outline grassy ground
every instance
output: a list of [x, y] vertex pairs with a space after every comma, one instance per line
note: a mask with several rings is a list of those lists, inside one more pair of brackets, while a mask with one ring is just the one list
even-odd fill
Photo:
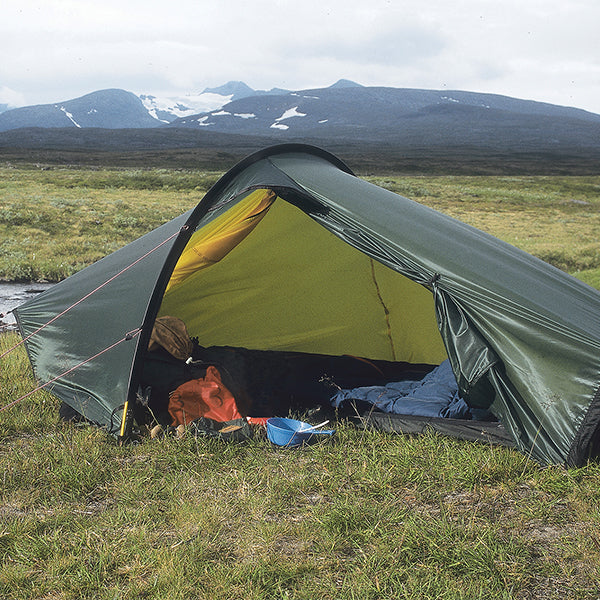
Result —
[[0, 279], [28, 281], [42, 279], [56, 281], [66, 277], [196, 205], [205, 193], [217, 179], [219, 174], [157, 170], [52, 169], [44, 170], [33, 168], [0, 168]]
[[[403, 437], [360, 431], [342, 423], [332, 441], [306, 449], [279, 449], [272, 446], [260, 435], [241, 445], [205, 440], [165, 438], [122, 447], [93, 427], [60, 424], [53, 397], [40, 391], [0, 417], [0, 470], [2, 474], [0, 514], [0, 597], [8, 599], [228, 599], [464, 599], [483, 598], [528, 599], [597, 599], [600, 593], [600, 464], [571, 471], [556, 467], [542, 469], [515, 451], [435, 436]], [[24, 352], [15, 351], [0, 376], [1, 404], [33, 387]], [[2, 350], [17, 339], [17, 335], [3, 335], [0, 340]]]
[[[42, 391], [0, 414], [0, 597], [10, 599], [296, 599], [558, 599], [597, 600], [600, 596], [600, 465], [592, 464], [580, 469], [542, 468], [515, 451], [435, 436], [403, 437], [360, 431], [341, 423], [333, 440], [306, 450], [276, 449], [260, 435], [246, 444], [230, 445], [208, 440], [149, 440], [122, 448], [96, 428], [61, 424], [55, 399]], [[0, 172], [0, 277], [58, 279], [194, 205], [219, 174], [190, 171], [3, 168]], [[600, 287], [598, 247], [600, 177], [374, 177], [370, 180], [472, 223], [549, 260]], [[35, 387], [22, 346], [0, 361], [0, 409]], [[18, 341], [16, 334], [0, 334], [0, 354]]]
[[[171, 169], [33, 168], [0, 166], [0, 280], [60, 280], [195, 205], [218, 178], [221, 173]], [[472, 176], [372, 177], [368, 180], [444, 212], [497, 236], [583, 279], [592, 285], [600, 288], [600, 177]]]
[[498, 237], [538, 257], [600, 289], [600, 177], [547, 177], [543, 176], [462, 177], [414, 177], [370, 178], [372, 182], [427, 205]]

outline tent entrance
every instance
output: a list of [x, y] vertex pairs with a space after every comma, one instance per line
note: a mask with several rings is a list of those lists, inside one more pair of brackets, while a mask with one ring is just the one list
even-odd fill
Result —
[[[249, 192], [242, 200], [198, 228], [183, 251], [167, 287], [158, 315], [180, 318], [197, 343], [193, 359], [217, 367], [244, 414], [255, 416], [271, 416], [302, 412], [317, 407], [331, 410], [331, 400], [338, 390], [383, 385], [400, 381], [419, 381], [448, 357], [437, 325], [431, 291], [378, 262], [337, 237], [298, 208], [266, 188]], [[164, 414], [169, 392], [163, 381], [172, 386], [190, 376], [190, 369], [175, 366], [169, 357], [148, 352], [143, 380], [160, 388], [155, 411]], [[343, 406], [353, 416], [374, 410], [368, 403], [354, 401]], [[162, 382], [156, 381], [156, 374], [172, 369]]]
[[[238, 215], [223, 214], [194, 233], [175, 270], [163, 299], [159, 315], [176, 316], [185, 322], [191, 335], [197, 338], [202, 346], [232, 346], [260, 350], [279, 350], [331, 355], [352, 355], [377, 360], [438, 364], [447, 357], [436, 322], [433, 298], [431, 292], [345, 243], [299, 209], [280, 198], [274, 199], [269, 190], [258, 190], [234, 207]], [[191, 255], [197, 260], [194, 268], [187, 269], [185, 279], [180, 274]], [[250, 215], [251, 226], [240, 233], [248, 220], [245, 215]], [[211, 238], [219, 242], [210, 246]]]

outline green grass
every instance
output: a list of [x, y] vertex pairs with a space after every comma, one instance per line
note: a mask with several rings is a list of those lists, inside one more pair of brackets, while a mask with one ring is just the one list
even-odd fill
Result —
[[[0, 415], [0, 468], [2, 475], [0, 514], [0, 597], [8, 599], [58, 598], [253, 599], [291, 598], [308, 600], [333, 598], [414, 599], [531, 598], [596, 599], [600, 577], [600, 464], [578, 469], [542, 468], [511, 449], [458, 441], [434, 435], [403, 437], [356, 429], [342, 422], [333, 440], [307, 449], [282, 449], [271, 446], [260, 432], [246, 444], [228, 444], [210, 440], [164, 438], [122, 447], [95, 427], [62, 424], [57, 418], [56, 401], [42, 391]], [[32, 386], [23, 350], [13, 352], [1, 376], [1, 406]], [[0, 336], [2, 350], [17, 339], [17, 335]]]
[[157, 170], [56, 169], [48, 170], [0, 168], [0, 279], [14, 281], [61, 280], [196, 205], [205, 193], [218, 178], [218, 174], [211, 173]]
[[[334, 439], [309, 449], [279, 449], [271, 446], [259, 432], [252, 441], [239, 445], [207, 440], [165, 438], [122, 447], [96, 428], [59, 422], [56, 399], [41, 390], [0, 415], [0, 597], [10, 600], [49, 599], [351, 599], [554, 599], [597, 600], [600, 596], [600, 466], [597, 462], [580, 469], [542, 468], [511, 449], [458, 441], [432, 434], [410, 437], [360, 431], [342, 422]], [[190, 171], [127, 169], [41, 169], [0, 167], [0, 279], [60, 279], [195, 205], [219, 174]], [[600, 177], [389, 177], [369, 177], [369, 180], [471, 223], [548, 260], [600, 288], [599, 229]], [[35, 387], [25, 352], [21, 346], [0, 361], [0, 409]], [[15, 333], [0, 335], [0, 354], [19, 340]]]
[[500, 238], [538, 257], [600, 289], [600, 177], [503, 176], [499, 177], [476, 176], [370, 178], [372, 182], [427, 205]]
[[[60, 280], [196, 205], [221, 173], [178, 169], [104, 168], [44, 168], [0, 166], [0, 279], [15, 281]], [[600, 177], [587, 176], [561, 177], [539, 176], [369, 176], [367, 180], [439, 210], [503, 239], [578, 277], [597, 288], [600, 284]]]

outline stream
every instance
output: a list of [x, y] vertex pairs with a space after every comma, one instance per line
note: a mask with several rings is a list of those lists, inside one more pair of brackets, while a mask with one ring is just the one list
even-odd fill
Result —
[[48, 283], [8, 283], [0, 282], [0, 313], [6, 315], [0, 318], [0, 331], [7, 329], [14, 329], [16, 322], [13, 314], [5, 314], [9, 311], [19, 306], [36, 295], [50, 288], [54, 284]]

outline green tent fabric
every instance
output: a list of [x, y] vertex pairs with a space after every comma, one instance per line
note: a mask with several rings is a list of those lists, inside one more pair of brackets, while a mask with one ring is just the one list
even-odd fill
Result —
[[545, 464], [581, 465], [598, 453], [600, 426], [600, 292], [528, 254], [485, 233], [417, 203], [357, 178], [343, 162], [325, 151], [310, 146], [290, 144], [265, 149], [245, 159], [220, 179], [198, 206], [51, 288], [15, 311], [36, 377], [63, 401], [115, 434], [124, 425], [123, 406], [136, 397], [145, 349], [157, 315], [180, 316], [202, 345], [228, 345], [260, 350], [284, 350], [433, 364], [449, 358], [463, 397], [471, 405], [493, 411], [520, 451]]

